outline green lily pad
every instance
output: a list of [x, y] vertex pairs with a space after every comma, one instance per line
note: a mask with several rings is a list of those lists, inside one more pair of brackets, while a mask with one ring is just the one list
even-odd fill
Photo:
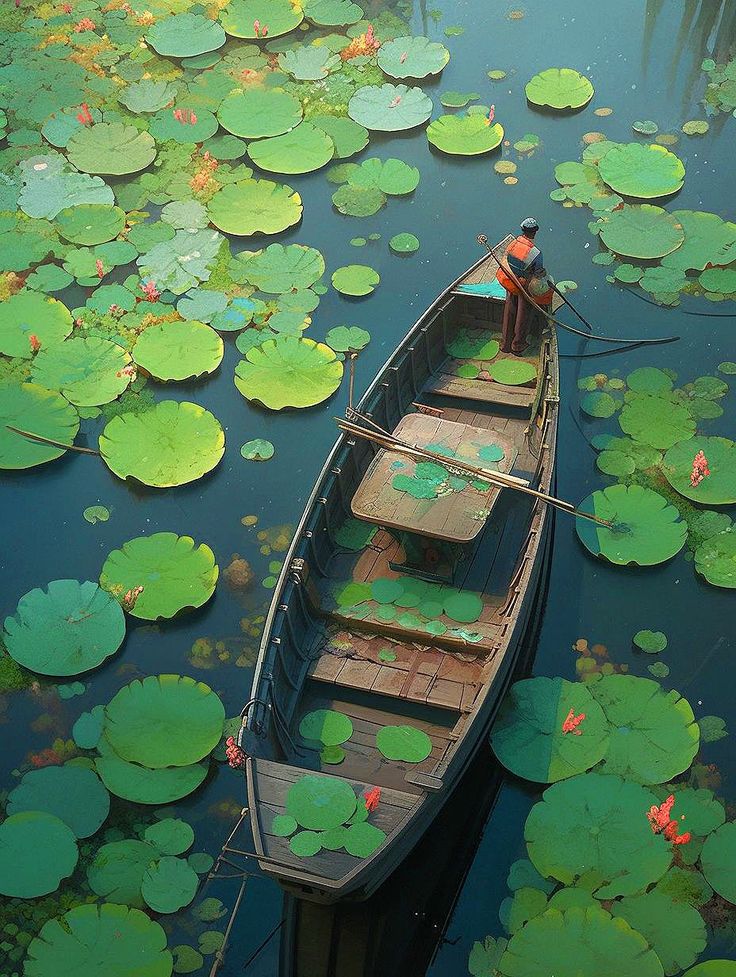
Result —
[[501, 144], [504, 134], [503, 127], [499, 123], [489, 124], [485, 116], [477, 114], [468, 116], [450, 115], [443, 115], [433, 121], [426, 130], [429, 143], [442, 152], [454, 155], [480, 155], [494, 150]]
[[74, 580], [57, 580], [50, 583], [46, 590], [37, 588], [24, 595], [18, 603], [15, 616], [5, 618], [3, 636], [8, 652], [14, 660], [38, 674], [60, 676], [76, 675], [96, 667], [118, 650], [125, 635], [124, 615], [117, 601], [91, 581], [81, 583]]
[[450, 53], [443, 43], [430, 41], [426, 36], [401, 36], [383, 43], [378, 51], [377, 60], [379, 67], [390, 77], [396, 79], [420, 79], [439, 74], [450, 60]]
[[300, 826], [308, 830], [324, 830], [338, 827], [348, 820], [356, 809], [356, 797], [350, 785], [344, 781], [331, 777], [308, 774], [303, 776], [289, 788], [286, 799], [286, 814], [294, 817]]
[[[597, 764], [607, 753], [609, 738], [609, 724], [601, 707], [592, 696], [586, 685], [555, 678], [537, 677], [516, 682], [505, 698], [491, 732], [491, 744], [498, 759], [511, 772], [526, 779], [543, 783], [550, 783], [579, 774]], [[571, 709], [576, 716], [583, 712], [584, 718], [578, 727], [580, 735], [563, 731], [563, 725]]]
[[69, 160], [83, 173], [110, 175], [125, 175], [135, 173], [147, 168], [155, 159], [157, 151], [154, 139], [148, 132], [142, 132], [132, 126], [128, 126], [123, 123], [114, 122], [83, 126], [76, 130], [70, 139], [66, 147]]
[[635, 143], [615, 144], [600, 160], [598, 167], [601, 179], [614, 191], [623, 195], [638, 198], [654, 198], [672, 194], [681, 188], [684, 182], [685, 168], [681, 160], [662, 145]]
[[87, 880], [92, 891], [107, 902], [143, 908], [144, 903], [141, 894], [141, 885], [144, 874], [150, 865], [154, 864], [159, 855], [155, 847], [145, 842], [134, 839], [127, 839], [107, 843], [99, 848], [87, 870]]
[[659, 449], [669, 449], [678, 442], [690, 439], [695, 434], [695, 423], [688, 409], [683, 405], [674, 402], [668, 398], [643, 394], [635, 397], [625, 405], [619, 417], [620, 428], [635, 440]]
[[322, 402], [332, 395], [339, 386], [343, 373], [343, 363], [337, 359], [334, 351], [324, 344], [312, 340], [287, 336], [281, 336], [248, 350], [245, 358], [237, 366], [235, 372], [235, 385], [247, 399], [256, 401], [273, 410], [280, 410], [286, 407], [310, 407]]
[[350, 825], [346, 830], [343, 841], [343, 846], [349, 854], [359, 858], [366, 858], [373, 854], [382, 845], [386, 838], [386, 834], [380, 828], [365, 821]]
[[305, 739], [322, 743], [325, 747], [338, 746], [352, 737], [353, 725], [349, 717], [339, 711], [328, 709], [320, 709], [307, 713], [302, 719], [299, 726], [299, 733]]
[[0, 825], [0, 894], [23, 899], [35, 898], [55, 891], [63, 880], [73, 873], [78, 861], [78, 852], [76, 839], [71, 829], [57, 817], [49, 813], [36, 811], [25, 811], [8, 816]]
[[370, 266], [353, 264], [338, 268], [333, 274], [331, 279], [333, 287], [342, 294], [353, 296], [363, 296], [371, 293], [380, 282], [380, 277], [377, 271]]
[[594, 390], [584, 396], [581, 400], [581, 409], [590, 416], [606, 418], [614, 415], [621, 406], [621, 402], [615, 399], [608, 391]]
[[585, 106], [591, 99], [595, 91], [589, 79], [574, 69], [568, 68], [549, 68], [535, 75], [525, 86], [525, 93], [528, 101], [535, 105], [543, 106], [558, 110], [575, 109]]
[[53, 766], [27, 772], [18, 785], [9, 794], [6, 812], [8, 816], [28, 811], [41, 811], [58, 817], [69, 827], [77, 838], [87, 838], [93, 836], [107, 818], [110, 807], [109, 795], [94, 771], [72, 764]]
[[219, 573], [213, 551], [204, 542], [197, 546], [192, 538], [167, 532], [160, 532], [149, 536], [138, 537], [125, 543], [121, 549], [114, 550], [105, 558], [100, 577], [100, 586], [119, 597], [138, 587], [143, 588], [132, 607], [126, 608], [132, 616], [145, 620], [155, 620], [173, 617], [182, 610], [201, 607], [209, 600], [214, 592]]
[[289, 846], [292, 853], [300, 857], [311, 857], [317, 854], [321, 849], [321, 833], [310, 831], [300, 831], [290, 839]]
[[626, 384], [633, 392], [653, 395], [666, 394], [673, 388], [673, 380], [666, 372], [654, 367], [641, 367], [628, 374], [626, 378]]
[[[697, 436], [673, 445], [664, 456], [662, 470], [667, 480], [678, 493], [686, 498], [708, 505], [724, 505], [736, 502], [736, 443], [728, 438]], [[705, 455], [710, 473], [695, 486], [690, 482], [694, 458], [701, 450]]]
[[279, 67], [295, 79], [307, 81], [321, 80], [342, 63], [339, 54], [333, 54], [326, 46], [320, 47], [310, 46], [308, 47], [298, 47], [279, 54], [278, 59]]
[[471, 102], [480, 98], [480, 94], [475, 92], [447, 91], [442, 93], [440, 97], [440, 102], [444, 107], [457, 108], [462, 108], [466, 106]]
[[266, 461], [273, 457], [275, 449], [271, 442], [263, 439], [254, 439], [244, 444], [241, 448], [241, 456], [247, 460], [252, 460], [261, 462]]
[[272, 821], [271, 828], [271, 833], [279, 837], [288, 837], [297, 831], [298, 826], [296, 821], [293, 817], [286, 815], [275, 815]]
[[706, 839], [701, 855], [701, 867], [706, 880], [711, 887], [721, 896], [729, 902], [736, 904], [736, 881], [733, 870], [734, 860], [736, 856], [736, 822], [730, 821], [721, 826]]
[[291, 130], [301, 122], [303, 115], [301, 105], [297, 98], [280, 88], [251, 87], [227, 95], [220, 105], [217, 114], [218, 120], [224, 129], [237, 136], [248, 139], [256, 139], [281, 135]]
[[57, 390], [72, 404], [83, 407], [98, 406], [114, 400], [126, 389], [131, 379], [128, 373], [123, 372], [131, 361], [130, 355], [117, 343], [95, 336], [73, 337], [63, 342], [41, 349], [33, 361], [31, 375], [33, 381], [50, 390]]
[[335, 149], [335, 159], [346, 159], [358, 153], [368, 145], [369, 137], [368, 130], [363, 126], [346, 117], [342, 117], [327, 115], [316, 115], [310, 117], [310, 122], [324, 132], [333, 142]]
[[172, 948], [172, 952], [174, 957], [173, 972], [177, 974], [184, 974], [193, 973], [199, 970], [204, 964], [204, 959], [203, 955], [192, 947], [185, 944], [180, 944]]
[[304, 15], [301, 4], [293, 4], [288, 0], [233, 0], [221, 14], [221, 22], [227, 34], [234, 37], [254, 39], [260, 36], [256, 29], [256, 25], [266, 28], [268, 37], [274, 38], [292, 31], [302, 22]]
[[166, 818], [158, 822], [148, 826], [144, 833], [145, 840], [156, 848], [159, 853], [165, 855], [179, 855], [189, 850], [194, 842], [194, 831], [188, 823], [178, 818]]
[[481, 597], [476, 593], [465, 591], [449, 592], [441, 594], [445, 614], [452, 620], [458, 623], [474, 623], [479, 619], [484, 607]]
[[640, 134], [648, 136], [654, 135], [659, 131], [659, 126], [651, 120], [642, 120], [632, 122], [632, 130]]
[[356, 326], [337, 326], [329, 330], [325, 338], [325, 342], [329, 347], [338, 352], [356, 352], [365, 348], [368, 344], [370, 340], [370, 334], [368, 331]]
[[351, 119], [369, 130], [386, 131], [400, 131], [413, 128], [423, 124], [430, 118], [432, 110], [432, 100], [418, 87], [409, 88], [404, 85], [386, 84], [379, 86], [365, 86], [358, 89], [350, 99], [348, 106], [348, 113]]
[[432, 742], [429, 736], [423, 731], [409, 725], [387, 726], [381, 728], [376, 735], [376, 745], [380, 753], [389, 760], [396, 760], [414, 763], [423, 762], [432, 752]]
[[96, 747], [102, 732], [104, 717], [103, 706], [96, 706], [91, 711], [82, 713], [75, 722], [72, 728], [72, 736], [76, 745], [81, 749], [92, 749]]
[[224, 454], [224, 434], [219, 422], [211, 413], [198, 405], [186, 402], [164, 401], [142, 414], [125, 413], [113, 418], [106, 426], [100, 436], [100, 450], [103, 459], [114, 474], [123, 479], [133, 477], [144, 484], [160, 488], [185, 484], [201, 477], [217, 465]]
[[156, 112], [173, 102], [177, 93], [177, 86], [168, 81], [162, 80], [158, 81], [151, 78], [144, 78], [128, 85], [118, 96], [119, 101], [135, 114], [150, 113]]
[[699, 719], [698, 723], [701, 733], [701, 743], [705, 743], [714, 742], [726, 737], [728, 732], [724, 718], [716, 716], [704, 716]]
[[587, 773], [554, 784], [544, 792], [543, 799], [533, 807], [527, 819], [524, 831], [529, 856], [536, 869], [545, 877], [552, 877], [566, 885], [575, 885], [579, 879], [601, 900], [618, 896], [639, 894], [665, 874], [672, 860], [672, 849], [661, 836], [653, 833], [645, 814], [658, 800], [652, 792], [639, 784], [625, 781], [616, 776]]
[[662, 632], [645, 629], [637, 632], [632, 639], [635, 646], [647, 654], [657, 654], [664, 650], [667, 646], [667, 636]]
[[414, 234], [407, 232], [403, 232], [392, 237], [389, 241], [389, 246], [391, 250], [398, 254], [409, 254], [414, 253], [419, 250], [420, 245], [420, 241]]
[[363, 9], [351, 0], [306, 0], [303, 6], [306, 18], [318, 26], [348, 26], [356, 23], [362, 19], [364, 15]]
[[174, 14], [157, 21], [146, 34], [146, 43], [161, 56], [168, 57], [193, 57], [214, 51], [221, 47], [226, 42], [226, 36], [221, 24], [200, 14], [183, 12]]
[[699, 964], [686, 972], [682, 977], [736, 977], [736, 961], [721, 959], [711, 960]]
[[664, 783], [688, 768], [698, 750], [700, 733], [689, 703], [674, 690], [665, 693], [656, 681], [629, 675], [607, 675], [589, 687], [602, 708], [611, 726], [610, 744], [603, 762], [603, 770], [645, 784]]
[[290, 245], [272, 244], [263, 250], [250, 255], [244, 263], [244, 271], [249, 282], [261, 291], [273, 294], [287, 293], [293, 290], [308, 289], [320, 279], [325, 269], [324, 258], [318, 250], [300, 245]]
[[736, 293], [736, 268], [731, 268], [715, 267], [707, 269], [701, 273], [698, 279], [699, 284], [708, 292], [731, 294]]
[[237, 183], [224, 186], [214, 194], [208, 205], [210, 220], [215, 226], [226, 233], [238, 236], [248, 236], [256, 233], [273, 234], [280, 232], [300, 221], [303, 209], [300, 195], [287, 186], [267, 180], [246, 179]]
[[105, 707], [105, 737], [114, 751], [124, 760], [155, 769], [171, 766], [188, 766], [209, 755], [220, 740], [225, 714], [221, 700], [207, 685], [185, 676], [175, 675], [159, 675], [132, 682], [121, 689]]
[[178, 106], [162, 109], [150, 120], [149, 129], [150, 135], [159, 142], [165, 142], [172, 141], [186, 145], [199, 142], [203, 142], [213, 136], [218, 130], [218, 121], [212, 113], [204, 109], [200, 109], [195, 113], [186, 108], [180, 113]]
[[325, 165], [333, 158], [335, 147], [329, 136], [321, 129], [308, 122], [303, 122], [289, 132], [282, 135], [252, 142], [249, 146], [249, 154], [252, 161], [263, 170], [284, 174], [301, 174], [314, 171]]
[[22, 291], [0, 303], [0, 353], [9, 356], [30, 359], [33, 354], [30, 337], [35, 336], [41, 344], [41, 349], [60, 343], [71, 333], [73, 326], [71, 314], [62, 302], [33, 291]]
[[143, 876], [141, 887], [143, 899], [150, 908], [159, 913], [173, 913], [186, 906], [194, 899], [199, 882], [198, 876], [184, 859], [166, 856], [147, 869]]
[[650, 259], [662, 257], [674, 251], [682, 245], [685, 239], [685, 232], [674, 216], [663, 209], [649, 204], [633, 205], [625, 204], [622, 208], [607, 214], [600, 221], [600, 238], [609, 249], [619, 255], [641, 259]]
[[144, 329], [137, 340], [133, 349], [133, 357], [136, 363], [154, 378], [163, 381], [174, 381], [200, 377], [214, 372], [221, 362], [224, 354], [223, 341], [211, 326], [196, 320], [185, 320], [157, 324]]
[[700, 544], [695, 552], [695, 569], [712, 585], [727, 588], [736, 588], [736, 533], [726, 530], [711, 537]]
[[736, 260], [736, 223], [725, 221], [718, 215], [706, 212], [685, 210], [672, 211], [672, 216], [681, 224], [685, 234], [685, 240], [682, 246], [664, 260], [662, 264], [674, 269], [703, 271], [708, 265], [726, 265]]
[[104, 204], [80, 204], [75, 206], [66, 208], [58, 213], [55, 219], [60, 235], [66, 240], [76, 244], [88, 246], [101, 244], [111, 241], [118, 236], [125, 226], [125, 213], [120, 207]]
[[95, 767], [104, 784], [111, 793], [126, 800], [141, 804], [158, 805], [166, 804], [186, 796], [199, 787], [207, 775], [208, 763], [202, 763], [153, 769], [134, 763], [129, 763], [118, 756], [103, 735], [97, 745], [100, 756], [95, 759]]
[[687, 524], [681, 520], [676, 508], [668, 504], [665, 498], [653, 491], [637, 485], [614, 485], [587, 496], [577, 508], [613, 523], [611, 528], [580, 518], [576, 519], [576, 530], [582, 542], [591, 553], [623, 566], [631, 564], [649, 566], [664, 562], [680, 551], [687, 537]]
[[59, 394], [33, 383], [0, 383], [0, 469], [11, 470], [22, 470], [57, 459], [65, 453], [65, 448], [38, 442], [9, 430], [8, 425], [69, 445], [73, 443], [79, 428], [79, 417], [76, 410]]
[[527, 384], [536, 379], [537, 375], [536, 366], [526, 360], [509, 358], [496, 361], [488, 367], [488, 373], [494, 381], [508, 385], [520, 385]]

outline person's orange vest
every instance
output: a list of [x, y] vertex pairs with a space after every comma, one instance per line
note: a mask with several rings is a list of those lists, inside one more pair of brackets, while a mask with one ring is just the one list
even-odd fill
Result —
[[[523, 262], [532, 248], [536, 246], [533, 240], [521, 234], [510, 246], [507, 253]], [[503, 266], [499, 265], [496, 275], [497, 280], [506, 290], [512, 294], [519, 294], [519, 288]]]

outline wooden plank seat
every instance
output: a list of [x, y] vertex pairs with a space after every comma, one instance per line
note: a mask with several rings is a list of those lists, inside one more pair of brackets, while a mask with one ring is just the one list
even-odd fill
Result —
[[[541, 347], [539, 339], [535, 338], [525, 356], [520, 358], [500, 351], [490, 360], [474, 358], [461, 358], [449, 355], [425, 386], [424, 392], [432, 394], [486, 403], [498, 403], [529, 409], [535, 400], [537, 384], [535, 380], [523, 385], [508, 385], [496, 382], [488, 377], [488, 369], [494, 364], [507, 359], [517, 362], [521, 359], [532, 364], [539, 373]], [[500, 332], [486, 332], [487, 339], [500, 342]], [[479, 371], [477, 377], [468, 376], [473, 370]], [[476, 335], [477, 331], [465, 331], [470, 336]], [[450, 349], [458, 349], [450, 343]]]

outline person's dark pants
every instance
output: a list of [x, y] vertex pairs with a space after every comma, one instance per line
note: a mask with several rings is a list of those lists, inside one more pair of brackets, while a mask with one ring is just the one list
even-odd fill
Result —
[[529, 322], [530, 304], [523, 295], [518, 295], [507, 291], [503, 315], [502, 338], [502, 348], [504, 352], [522, 353], [528, 344], [527, 337]]

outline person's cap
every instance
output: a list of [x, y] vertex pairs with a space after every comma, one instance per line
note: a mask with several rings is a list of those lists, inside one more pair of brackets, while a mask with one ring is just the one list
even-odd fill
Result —
[[539, 231], [539, 225], [536, 219], [532, 217], [526, 217], [521, 223], [521, 229], [525, 231]]

